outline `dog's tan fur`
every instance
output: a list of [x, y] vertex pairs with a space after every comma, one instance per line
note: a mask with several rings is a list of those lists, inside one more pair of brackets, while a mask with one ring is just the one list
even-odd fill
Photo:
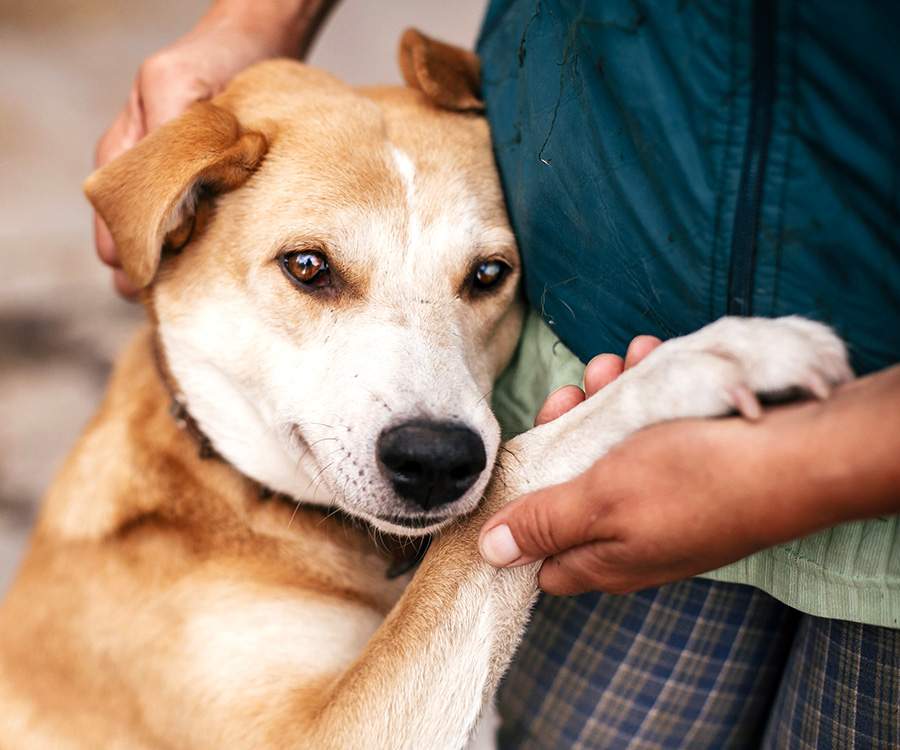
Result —
[[[813, 372], [833, 382], [847, 376], [841, 346], [828, 332], [802, 321], [729, 321], [661, 349], [581, 408], [510, 443], [490, 479], [500, 439], [485, 402], [492, 383], [513, 353], [522, 313], [515, 289], [519, 266], [478, 101], [476, 59], [413, 34], [406, 36], [401, 61], [412, 88], [356, 91], [298, 63], [274, 61], [246, 73], [213, 102], [198, 105], [88, 180], [86, 191], [111, 228], [129, 275], [144, 291], [151, 324], [120, 358], [107, 398], [50, 489], [26, 562], [0, 613], [0, 748], [430, 748], [462, 748], [516, 647], [535, 591], [535, 566], [500, 571], [481, 562], [474, 539], [485, 518], [518, 492], [568, 479], [636, 429], [662, 419], [723, 413], [754, 391], [804, 384]], [[489, 464], [471, 491], [409, 535], [441, 529], [412, 583], [385, 579], [389, 560], [366, 527], [346, 522], [345, 514], [360, 517], [384, 531], [397, 532], [392, 495], [360, 452], [391, 419], [425, 415], [468, 420], [484, 439]], [[275, 262], [280, 250], [307, 244], [326, 248], [340, 281], [325, 296], [296, 289]], [[499, 257], [513, 269], [507, 283], [480, 298], [466, 291], [474, 262]], [[222, 458], [202, 459], [195, 438], [169, 414], [174, 393], [181, 395]], [[790, 353], [770, 368], [773, 341]], [[289, 494], [298, 504], [267, 496], [263, 489]]]

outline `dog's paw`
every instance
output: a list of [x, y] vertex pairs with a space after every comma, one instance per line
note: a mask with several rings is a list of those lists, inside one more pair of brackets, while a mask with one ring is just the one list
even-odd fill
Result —
[[646, 367], [644, 377], [654, 377], [660, 384], [660, 406], [668, 413], [666, 418], [713, 416], [735, 411], [753, 419], [761, 414], [760, 400], [781, 400], [798, 396], [827, 397], [831, 387], [853, 378], [844, 343], [825, 325], [797, 317], [786, 317], [775, 319], [727, 317], [709, 325], [693, 334], [666, 342], [648, 356], [640, 365]]
[[610, 384], [559, 418], [525, 433], [507, 443], [501, 461], [504, 483], [510, 488], [508, 494], [519, 494], [570, 479], [582, 472], [614, 446], [641, 428], [665, 421], [683, 418], [719, 417], [736, 411], [754, 419], [761, 414], [760, 398], [805, 395], [826, 397], [830, 388], [853, 377], [842, 341], [826, 326], [795, 317], [775, 319], [724, 318], [690, 335], [666, 341]]

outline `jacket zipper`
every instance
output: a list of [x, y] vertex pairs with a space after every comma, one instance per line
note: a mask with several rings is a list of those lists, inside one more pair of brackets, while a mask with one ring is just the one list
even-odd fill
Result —
[[771, 136], [775, 98], [776, 68], [776, 0], [753, 0], [752, 29], [752, 61], [750, 111], [748, 131], [734, 217], [729, 275], [727, 310], [729, 315], [749, 316], [753, 314], [753, 292], [762, 197], [768, 149]]

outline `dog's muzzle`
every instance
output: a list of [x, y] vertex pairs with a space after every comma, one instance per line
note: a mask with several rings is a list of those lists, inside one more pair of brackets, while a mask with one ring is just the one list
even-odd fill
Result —
[[380, 435], [377, 442], [377, 457], [383, 472], [399, 496], [414, 503], [423, 510], [428, 511], [458, 500], [477, 480], [486, 466], [485, 448], [481, 437], [470, 428], [454, 423], [416, 420], [386, 429]]

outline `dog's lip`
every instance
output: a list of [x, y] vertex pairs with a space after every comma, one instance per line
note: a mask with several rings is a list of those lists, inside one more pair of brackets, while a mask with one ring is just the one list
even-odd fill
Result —
[[411, 529], [422, 529], [441, 524], [456, 517], [456, 513], [437, 517], [421, 516], [389, 515], [381, 515], [375, 516], [379, 521], [393, 525]]
[[466, 512], [444, 514], [436, 516], [426, 516], [422, 515], [412, 516], [400, 514], [378, 514], [357, 509], [354, 514], [359, 516], [367, 523], [382, 532], [402, 537], [419, 537], [438, 532], [448, 524], [462, 516]]

